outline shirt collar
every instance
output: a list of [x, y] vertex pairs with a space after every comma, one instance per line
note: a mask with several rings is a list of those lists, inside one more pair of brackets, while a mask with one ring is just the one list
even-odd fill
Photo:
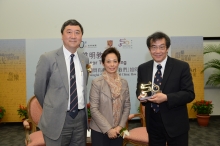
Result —
[[166, 57], [162, 62], [158, 63], [159, 62], [154, 61], [154, 67], [157, 67], [158, 64], [160, 64], [162, 67], [163, 70], [165, 67], [165, 65], [167, 61], [167, 55]]
[[[67, 50], [63, 44], [63, 49], [65, 60], [67, 60], [71, 57], [70, 56], [72, 53]], [[77, 59], [78, 57], [78, 55], [77, 50], [74, 54]]]

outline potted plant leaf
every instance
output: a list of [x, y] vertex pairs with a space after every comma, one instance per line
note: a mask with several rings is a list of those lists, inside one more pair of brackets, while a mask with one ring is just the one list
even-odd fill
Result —
[[91, 117], [90, 107], [90, 103], [87, 103], [87, 107], [88, 119], [88, 123], [90, 123]]
[[6, 112], [5, 108], [2, 106], [0, 106], [0, 122], [1, 120], [4, 116]]
[[20, 105], [19, 106], [19, 107], [17, 111], [19, 116], [22, 117], [22, 121], [25, 121], [23, 120], [28, 119], [27, 107]]
[[[216, 86], [214, 87], [219, 87], [220, 85], [220, 61], [220, 57], [219, 55], [218, 59], [212, 59], [204, 64], [204, 69], [201, 71], [203, 72], [207, 69], [212, 68], [214, 69], [213, 73], [209, 76], [207, 81], [206, 84], [207, 85]], [[209, 45], [204, 46], [204, 53], [202, 54], [215, 53], [216, 53], [220, 55], [220, 44], [218, 45], [209, 44]]]
[[193, 110], [197, 113], [196, 117], [197, 115], [197, 120], [199, 125], [202, 126], [207, 126], [209, 122], [210, 115], [213, 111], [213, 106], [212, 101], [200, 100], [195, 102], [192, 105], [191, 109], [195, 109]]

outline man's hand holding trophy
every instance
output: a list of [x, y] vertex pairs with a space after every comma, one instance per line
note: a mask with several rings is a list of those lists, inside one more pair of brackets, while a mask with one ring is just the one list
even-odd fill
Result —
[[160, 91], [160, 87], [157, 85], [155, 84], [154, 83], [152, 88], [152, 82], [151, 84], [150, 80], [148, 84], [141, 84], [140, 87], [140, 92], [141, 90], [140, 94], [140, 98], [141, 96], [140, 101], [144, 101], [152, 97], [153, 96], [148, 96], [147, 93], [148, 92], [152, 92], [152, 94], [150, 95], [153, 95], [158, 92]]

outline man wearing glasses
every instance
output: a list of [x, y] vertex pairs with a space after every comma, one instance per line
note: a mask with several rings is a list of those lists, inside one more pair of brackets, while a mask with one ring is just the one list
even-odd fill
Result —
[[[188, 137], [189, 125], [187, 108], [187, 104], [194, 100], [195, 96], [191, 73], [190, 72], [190, 68], [188, 63], [172, 58], [167, 55], [170, 45], [170, 38], [165, 34], [161, 32], [155, 32], [147, 38], [147, 46], [151, 55], [153, 59], [147, 62], [142, 64], [138, 67], [138, 71], [137, 86], [136, 94], [138, 98], [142, 103], [145, 107], [145, 114], [146, 120], [147, 130], [149, 137], [149, 146], [163, 146], [167, 145], [178, 146], [188, 146]], [[141, 84], [149, 85], [149, 82], [151, 87], [152, 91], [147, 93], [150, 98], [145, 100], [140, 99], [144, 97], [140, 93], [142, 92], [140, 88]], [[155, 86], [158, 89], [154, 89]]]

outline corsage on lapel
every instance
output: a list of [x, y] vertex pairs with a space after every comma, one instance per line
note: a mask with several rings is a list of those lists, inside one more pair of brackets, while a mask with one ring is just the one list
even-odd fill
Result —
[[92, 64], [86, 64], [86, 68], [88, 73], [90, 74], [92, 71]]

